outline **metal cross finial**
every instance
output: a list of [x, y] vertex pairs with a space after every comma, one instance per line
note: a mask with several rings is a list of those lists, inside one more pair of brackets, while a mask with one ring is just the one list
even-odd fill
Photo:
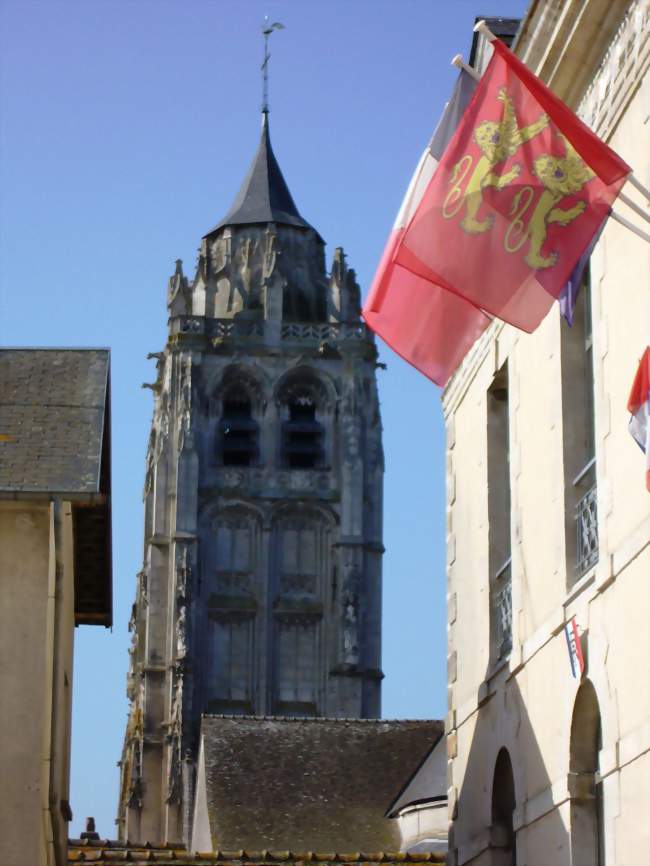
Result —
[[268, 98], [268, 63], [270, 58], [270, 54], [268, 48], [268, 43], [269, 37], [273, 31], [284, 29], [284, 25], [279, 22], [269, 23], [269, 19], [266, 15], [262, 27], [262, 33], [264, 37], [264, 59], [261, 67], [263, 74], [263, 94], [262, 113], [267, 116], [269, 111]]

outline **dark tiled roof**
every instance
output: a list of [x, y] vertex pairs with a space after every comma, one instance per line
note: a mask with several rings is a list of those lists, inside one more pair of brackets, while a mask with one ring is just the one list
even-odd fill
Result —
[[396, 852], [383, 852], [373, 853], [355, 852], [351, 853], [275, 851], [243, 851], [189, 852], [175, 845], [141, 847], [104, 840], [71, 840], [68, 859], [70, 866], [85, 863], [92, 863], [101, 866], [118, 863], [142, 864], [163, 863], [169, 866], [254, 866], [297, 866], [309, 862], [326, 866], [330, 864], [387, 864], [445, 864], [445, 857], [438, 853], [407, 854]]
[[109, 351], [104, 349], [0, 349], [0, 498], [61, 497], [73, 503], [75, 607], [75, 623], [110, 626], [112, 622], [111, 535], [110, 490]]
[[102, 448], [108, 395], [109, 352], [105, 350], [31, 349], [0, 349], [0, 477], [0, 492], [27, 492], [93, 494], [100, 492]]
[[247, 175], [229, 212], [219, 224], [207, 234], [211, 234], [224, 226], [260, 224], [271, 222], [303, 228], [312, 228], [299, 213], [278, 164], [271, 145], [267, 115], [264, 113], [261, 138], [258, 149]]
[[443, 722], [341, 719], [301, 719], [204, 716], [201, 728], [205, 751], [208, 812], [213, 845], [226, 848], [336, 851], [374, 851], [399, 850], [400, 838], [397, 822], [385, 817], [386, 811], [443, 732]]

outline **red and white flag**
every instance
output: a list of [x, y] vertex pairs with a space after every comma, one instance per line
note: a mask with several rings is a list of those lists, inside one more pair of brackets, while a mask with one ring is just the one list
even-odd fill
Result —
[[434, 175], [440, 158], [452, 137], [478, 83], [462, 69], [450, 100], [428, 146], [423, 153], [409, 186], [390, 235], [363, 310], [364, 320], [390, 347], [434, 382], [443, 386], [471, 346], [489, 324], [491, 318], [472, 303], [397, 264], [394, 259], [405, 231]]
[[628, 402], [628, 409], [632, 416], [629, 423], [629, 430], [634, 439], [645, 454], [646, 461], [646, 486], [650, 492], [650, 347], [646, 347], [635, 376]]
[[494, 54], [396, 249], [394, 261], [430, 284], [432, 293], [446, 289], [473, 305], [528, 332], [536, 329], [561, 291], [579, 259], [602, 224], [631, 169], [589, 129], [499, 40], [493, 41]]

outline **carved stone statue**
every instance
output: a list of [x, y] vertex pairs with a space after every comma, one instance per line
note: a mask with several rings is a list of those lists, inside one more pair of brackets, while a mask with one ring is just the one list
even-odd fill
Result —
[[192, 361], [190, 356], [183, 365], [181, 372], [180, 395], [179, 420], [179, 451], [183, 450], [186, 444], [191, 448], [193, 444], [192, 431]]
[[355, 665], [359, 664], [359, 591], [360, 577], [356, 568], [351, 568], [348, 572], [345, 579], [342, 596], [343, 620], [343, 659], [345, 664]]
[[185, 658], [187, 651], [187, 638], [186, 607], [183, 603], [179, 608], [176, 624], [176, 651], [177, 658]]
[[176, 803], [181, 801], [182, 789], [181, 741], [180, 733], [175, 733], [172, 738], [170, 748], [167, 781], [167, 788], [166, 803]]
[[189, 594], [189, 588], [192, 574], [191, 553], [187, 544], [179, 544], [176, 549], [176, 596], [178, 600], [183, 600], [187, 598]]

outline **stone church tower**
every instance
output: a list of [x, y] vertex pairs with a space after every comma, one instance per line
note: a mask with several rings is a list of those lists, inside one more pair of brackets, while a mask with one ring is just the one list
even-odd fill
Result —
[[359, 319], [360, 291], [341, 248], [336, 248], [329, 275], [326, 271], [323, 239], [299, 214], [271, 148], [267, 113], [263, 113], [262, 137], [253, 164], [228, 215], [202, 239], [196, 275], [190, 282], [178, 261], [168, 289], [169, 335], [165, 349], [156, 355], [155, 407], [146, 464], [144, 554], [130, 626], [132, 636], [127, 690], [131, 705], [121, 764], [120, 835], [133, 841], [189, 840], [201, 714], [355, 717], [380, 716], [380, 658], [383, 459], [374, 338]]

